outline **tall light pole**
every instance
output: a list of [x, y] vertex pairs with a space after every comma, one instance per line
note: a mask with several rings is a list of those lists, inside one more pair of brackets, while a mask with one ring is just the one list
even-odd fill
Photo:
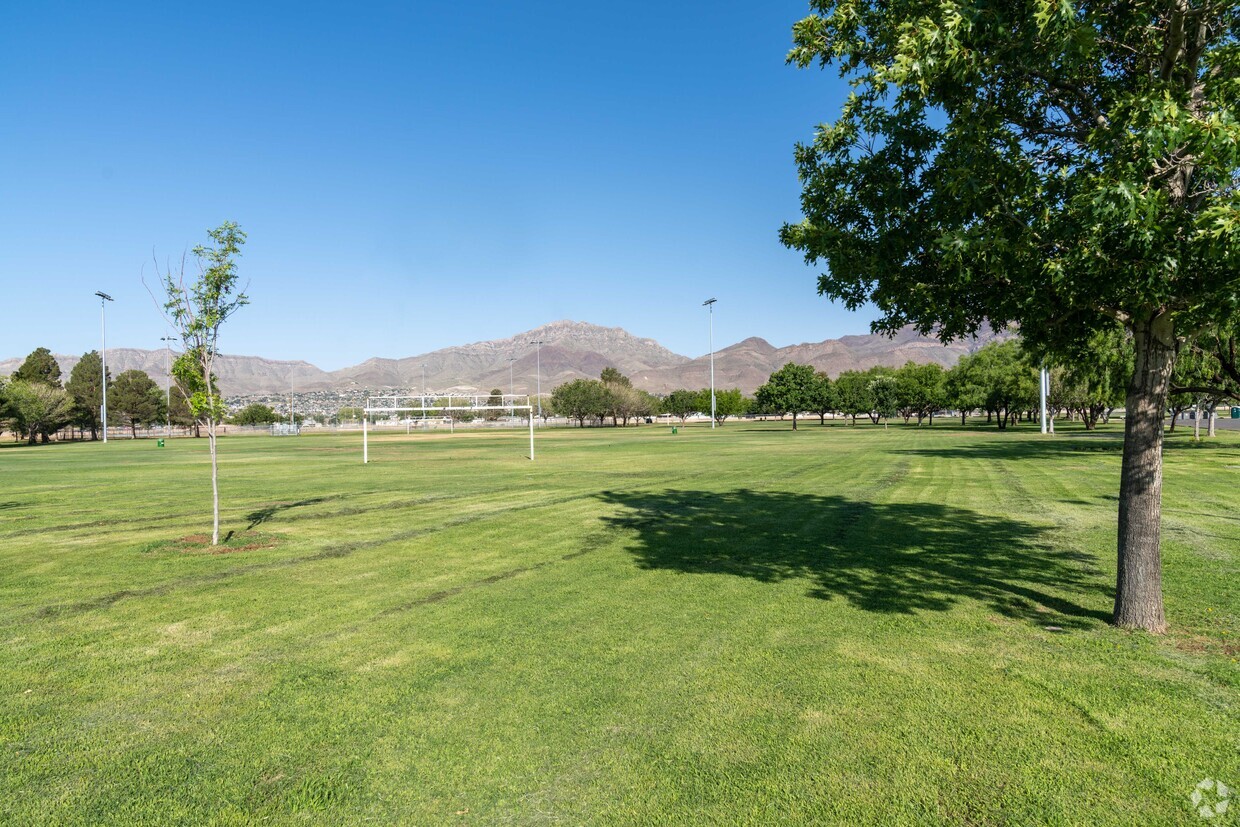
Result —
[[1049, 377], [1047, 369], [1043, 366], [1040, 370], [1040, 398], [1041, 420], [1041, 434], [1046, 435], [1048, 432], [1048, 407]]
[[167, 353], [166, 384], [166, 435], [170, 438], [171, 433], [170, 416], [170, 395], [171, 375], [170, 371], [171, 359], [171, 343], [176, 340], [171, 336], [160, 337], [161, 341], [165, 343]]
[[[510, 369], [510, 398], [515, 396], [515, 388], [513, 380], [513, 364], [516, 360], [515, 356], [510, 355], [509, 360], [508, 358]], [[514, 411], [510, 408], [510, 417], [513, 415]]]
[[538, 417], [542, 419], [541, 396], [540, 354], [540, 347], [544, 340], [536, 340], [528, 342], [536, 345], [536, 392], [538, 403]]
[[718, 299], [712, 298], [703, 303], [703, 306], [707, 306], [708, 310], [710, 330], [710, 377], [711, 399], [711, 426], [713, 430], [716, 425], [716, 406], [715, 387], [714, 364], [713, 339], [713, 306]]
[[107, 443], [107, 401], [106, 396], [107, 382], [106, 359], [106, 303], [115, 300], [109, 295], [98, 290], [95, 295], [101, 298], [101, 372], [102, 402], [101, 413], [103, 437], [103, 442]]

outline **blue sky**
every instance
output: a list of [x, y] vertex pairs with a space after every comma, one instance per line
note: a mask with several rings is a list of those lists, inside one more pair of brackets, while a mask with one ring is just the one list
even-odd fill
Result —
[[692, 357], [708, 350], [704, 299], [716, 296], [715, 341], [719, 347], [756, 334], [780, 346], [867, 331], [869, 319], [816, 296], [816, 272], [777, 242], [780, 223], [800, 217], [792, 146], [837, 113], [847, 89], [832, 72], [799, 71], [784, 64], [792, 22], [808, 13], [805, 2], [743, 3], [263, 3], [243, 4], [39, 3], [10, 11], [0, 32], [0, 273], [3, 279], [0, 357], [23, 355], [38, 345], [76, 354], [99, 346], [97, 289], [117, 298], [108, 309], [108, 346], [158, 348], [164, 326], [141, 279], [153, 280], [152, 256], [176, 259], [223, 219], [237, 220], [250, 236], [240, 266], [252, 300], [222, 332], [225, 352], [307, 360], [331, 370], [374, 356], [400, 357], [455, 344], [504, 337], [562, 317], [625, 328]]

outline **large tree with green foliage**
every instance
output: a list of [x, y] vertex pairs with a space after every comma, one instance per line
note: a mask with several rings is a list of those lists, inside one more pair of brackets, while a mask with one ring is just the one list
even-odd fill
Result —
[[555, 410], [558, 414], [577, 420], [580, 426], [584, 428], [584, 423], [587, 418], [602, 418], [609, 410], [610, 401], [604, 383], [599, 380], [577, 379], [556, 387], [553, 391], [551, 397]]
[[974, 354], [965, 354], [947, 373], [944, 380], [944, 394], [945, 404], [959, 412], [961, 419], [961, 424], [965, 425], [969, 414], [985, 405], [986, 397], [985, 390], [982, 386], [980, 372], [974, 364]]
[[1005, 430], [1009, 424], [1016, 422], [1020, 412], [1032, 409], [1037, 404], [1038, 388], [1037, 373], [1017, 338], [1004, 341], [992, 341], [969, 357], [968, 369], [974, 382], [981, 392], [982, 406], [989, 414], [994, 413], [999, 430]]
[[193, 428], [195, 437], [201, 437], [200, 422], [194, 414], [184, 391], [174, 383], [171, 387], [168, 396], [170, 404], [168, 419], [171, 425], [186, 428]]
[[680, 418], [682, 423], [693, 413], [702, 410], [700, 395], [687, 389], [675, 389], [662, 400], [661, 408], [663, 412]]
[[244, 426], [251, 425], [267, 425], [281, 421], [281, 416], [270, 406], [256, 402], [245, 406], [235, 413], [231, 419], [233, 424]]
[[191, 250], [200, 270], [195, 281], [187, 284], [184, 260], [177, 269], [169, 267], [160, 272], [165, 296], [164, 311], [185, 349], [173, 365], [173, 376], [185, 395], [195, 416], [206, 425], [210, 452], [213, 504], [212, 545], [219, 543], [219, 503], [217, 429], [226, 414], [226, 409], [215, 385], [214, 366], [219, 353], [219, 334], [224, 323], [241, 307], [248, 304], [248, 298], [238, 287], [237, 261], [247, 236], [235, 222], [225, 222], [208, 233], [213, 245], [199, 245]]
[[604, 390], [605, 397], [604, 406], [606, 413], [610, 414], [613, 420], [613, 425], [623, 424], [627, 426], [628, 420], [636, 415], [644, 404], [643, 396], [632, 385], [631, 380], [614, 367], [608, 367], [601, 370], [600, 380]]
[[857, 417], [864, 414], [868, 415], [874, 409], [874, 402], [869, 390], [870, 377], [864, 372], [855, 369], [841, 372], [834, 382], [834, 392], [837, 410], [851, 418], [850, 424], [855, 425]]
[[899, 403], [899, 390], [898, 381], [893, 373], [877, 374], [869, 383], [869, 391], [874, 404], [873, 416], [876, 425], [879, 417], [889, 420], [897, 411]]
[[503, 398], [503, 391], [499, 388], [492, 388], [485, 403], [489, 406], [493, 406], [497, 409], [490, 409], [485, 412], [484, 419], [488, 421], [497, 421], [503, 412], [500, 408], [504, 403]]
[[1126, 393], [1125, 439], [1119, 498], [1118, 570], [1114, 623], [1161, 633], [1166, 627], [1161, 590], [1160, 525], [1162, 422], [1178, 340], [1234, 320], [1240, 300], [1240, 124], [1234, 114], [1240, 91], [1240, 14], [1235, 3], [1204, 0], [1114, 2], [1033, 0], [812, 0], [813, 14], [795, 24], [791, 63], [834, 65], [854, 88], [837, 121], [819, 127], [813, 142], [797, 148], [804, 221], [783, 227], [782, 241], [827, 266], [818, 290], [854, 309], [872, 301], [881, 314], [874, 329], [891, 332], [907, 324], [947, 340], [1016, 321], [1033, 350], [1069, 354], [1117, 319], [1132, 332], [1136, 360]]
[[912, 416], [916, 416], [919, 427], [925, 418], [929, 416], [929, 424], [933, 425], [933, 413], [945, 404], [945, 393], [944, 389], [945, 373], [942, 367], [936, 363], [918, 363], [910, 361], [896, 371], [896, 376], [900, 409], [907, 412], [906, 420]]
[[808, 410], [818, 414], [820, 418], [820, 424], [825, 425], [825, 417], [827, 413], [831, 413], [836, 410], [837, 402], [834, 384], [828, 375], [823, 371], [817, 371], [810, 392]]
[[812, 366], [789, 362], [771, 374], [767, 382], [758, 388], [755, 397], [758, 405], [763, 409], [782, 416], [788, 413], [792, 413], [792, 429], [797, 430], [798, 417], [801, 412], [813, 409], [817, 376]]
[[1116, 327], [1098, 332], [1090, 340], [1086, 350], [1073, 359], [1067, 360], [1058, 376], [1059, 384], [1054, 401], [1079, 415], [1087, 430], [1093, 430], [1100, 419], [1107, 417], [1110, 411], [1123, 404], [1127, 385], [1133, 369], [1133, 352], [1131, 340], [1123, 329]]
[[11, 379], [15, 381], [46, 384], [51, 387], [61, 388], [61, 368], [52, 353], [47, 348], [39, 347], [28, 355], [19, 368], [12, 374]]
[[131, 434], [135, 439], [137, 428], [141, 425], [149, 425], [163, 421], [165, 412], [165, 395], [154, 381], [143, 371], [138, 369], [130, 369], [121, 373], [112, 384], [113, 393], [109, 401], [110, 406], [131, 429]]
[[40, 441], [46, 445], [50, 440], [50, 435], [66, 425], [70, 421], [73, 405], [71, 396], [63, 389], [41, 381], [15, 380], [7, 386], [5, 396], [13, 431], [27, 435], [28, 444], [33, 445]]
[[[71, 372], [65, 387], [74, 400], [73, 420], [79, 427], [90, 430], [92, 440], [97, 439], [101, 422], [103, 367], [99, 352], [92, 350], [82, 356]], [[110, 370], [107, 379], [110, 388], [112, 384]]]
[[[740, 389], [716, 389], [714, 394], [716, 422], [721, 425], [730, 417], [739, 416], [747, 412], [748, 403]], [[711, 388], [703, 388], [696, 396], [696, 410], [707, 412], [711, 410]]]

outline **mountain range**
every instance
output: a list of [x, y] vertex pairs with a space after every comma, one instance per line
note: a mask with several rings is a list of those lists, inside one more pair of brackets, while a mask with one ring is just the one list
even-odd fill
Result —
[[[396, 359], [375, 358], [330, 373], [304, 361], [282, 361], [253, 356], [220, 355], [218, 374], [221, 391], [230, 396], [301, 392], [428, 388], [431, 392], [508, 389], [510, 376], [515, 393], [534, 393], [536, 373], [540, 373], [543, 392], [576, 378], [597, 378], [604, 367], [616, 367], [638, 387], [659, 394], [679, 388], [699, 389], [710, 385], [710, 355], [692, 358], [674, 353], [652, 339], [636, 337], [623, 329], [565, 320], [544, 325], [508, 338], [450, 347], [424, 354]], [[997, 337], [993, 333], [946, 345], [906, 328], [890, 338], [876, 334], [854, 335], [779, 348], [756, 336], [714, 352], [715, 386], [753, 392], [775, 370], [787, 362], [808, 363], [834, 377], [846, 369], [867, 369], [877, 365], [898, 366], [910, 361], [953, 366], [960, 357]], [[162, 385], [166, 374], [169, 351], [110, 348], [106, 354], [111, 375], [130, 369], [141, 369]], [[80, 357], [55, 354], [65, 379]], [[26, 357], [0, 360], [0, 375], [12, 374]]]

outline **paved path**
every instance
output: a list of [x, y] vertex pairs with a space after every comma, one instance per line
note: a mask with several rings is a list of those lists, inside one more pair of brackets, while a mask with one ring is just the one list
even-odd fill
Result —
[[[1221, 415], [1216, 418], [1216, 429], [1240, 430], [1240, 419], [1230, 419], [1230, 407], [1223, 410]], [[1194, 422], [1186, 416], [1182, 416], [1177, 423], [1177, 431], [1183, 428], [1190, 430], [1193, 428]], [[1201, 424], [1201, 428], [1204, 433], [1208, 429], [1208, 420], [1203, 417]]]

